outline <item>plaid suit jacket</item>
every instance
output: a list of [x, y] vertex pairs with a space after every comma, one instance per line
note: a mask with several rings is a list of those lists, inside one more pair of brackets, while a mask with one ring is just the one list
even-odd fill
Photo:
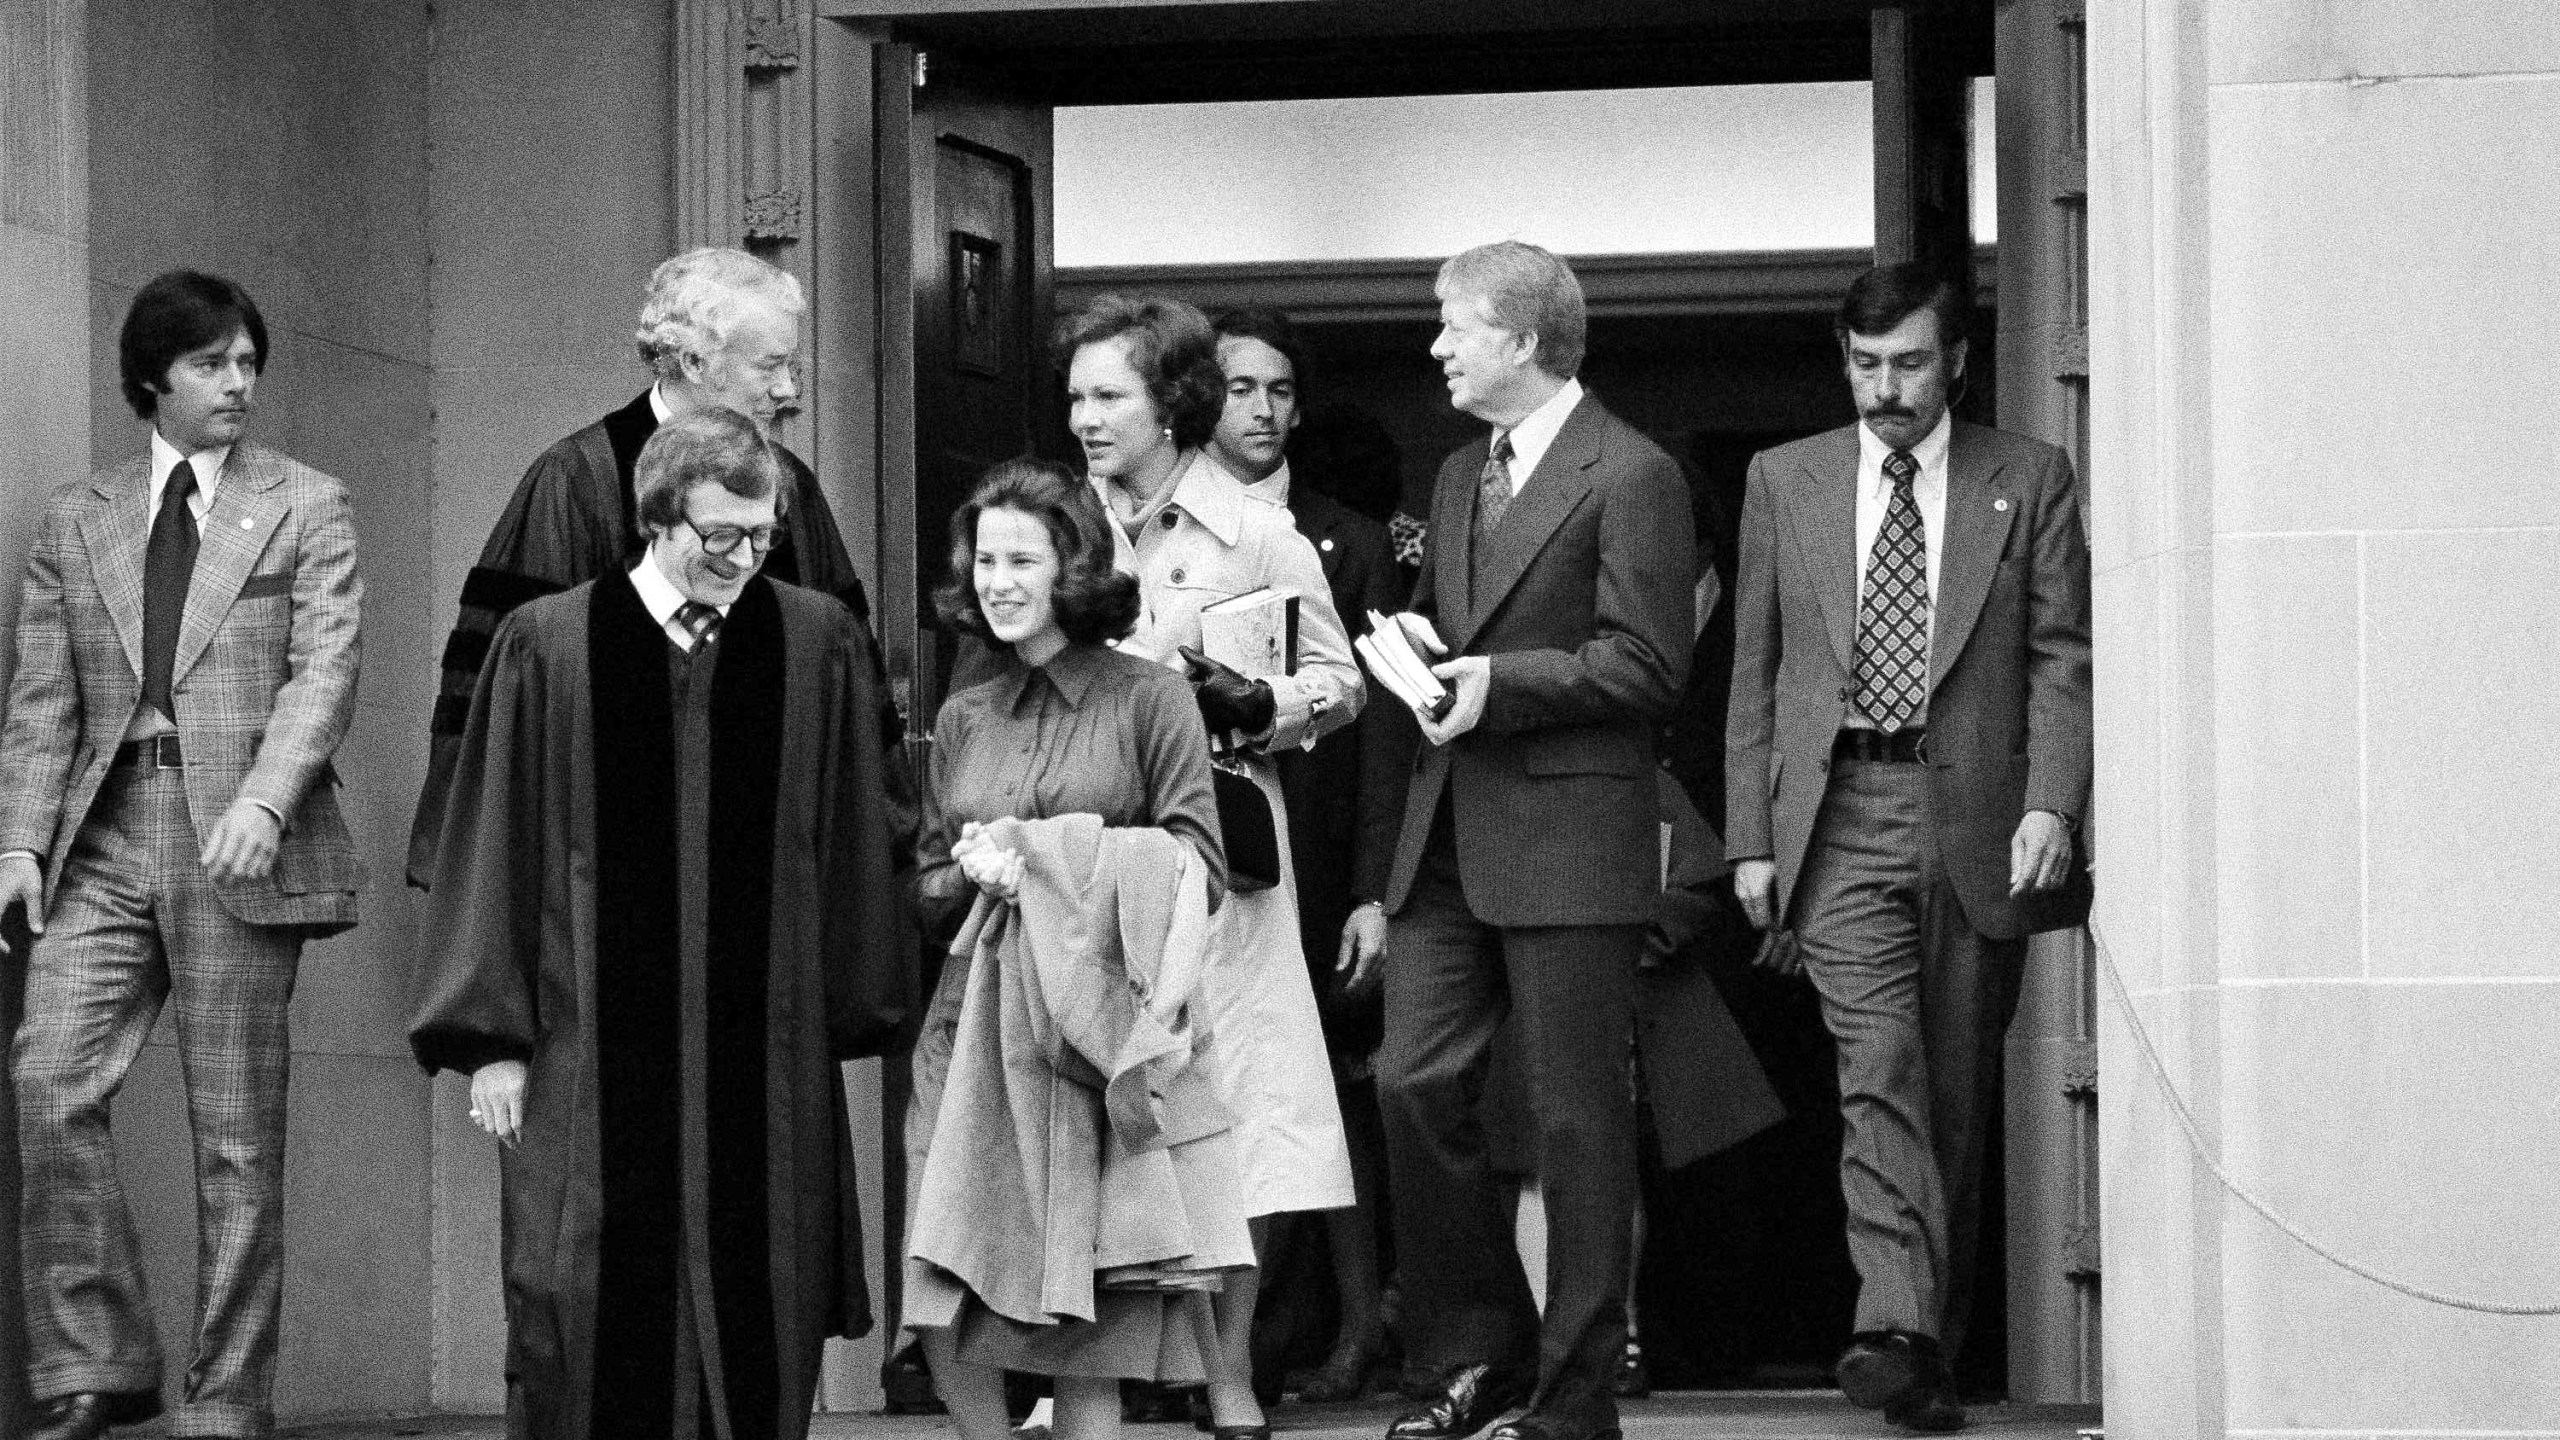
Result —
[[[301, 926], [321, 935], [352, 926], [364, 873], [339, 807], [331, 758], [352, 719], [359, 659], [360, 584], [352, 519], [340, 481], [244, 441], [232, 448], [205, 519], [171, 675], [191, 816], [200, 840], [237, 797], [262, 802], [287, 822], [277, 862], [267, 878], [217, 886], [224, 907], [247, 923]], [[0, 851], [24, 849], [44, 857], [49, 910], [67, 856], [140, 702], [144, 563], [149, 527], [149, 461], [141, 457], [55, 491], [25, 569], [17, 631], [18, 655], [0, 740]]]

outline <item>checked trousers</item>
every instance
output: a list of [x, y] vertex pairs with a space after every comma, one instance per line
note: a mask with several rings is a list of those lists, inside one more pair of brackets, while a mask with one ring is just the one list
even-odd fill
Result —
[[163, 1381], [160, 1350], [143, 1280], [137, 1235], [120, 1186], [109, 1129], [109, 1107], [167, 1000], [172, 1002], [193, 1137], [198, 1216], [198, 1307], [192, 1354], [170, 1434], [261, 1439], [270, 1434], [280, 1312], [289, 1005], [302, 943], [299, 931], [244, 923], [224, 909], [202, 867], [181, 771], [138, 765], [111, 771], [66, 861], [49, 917], [28, 961], [25, 1016], [12, 1053], [23, 1170], [22, 1223], [30, 1392], [40, 1402], [77, 1392], [158, 1392]]

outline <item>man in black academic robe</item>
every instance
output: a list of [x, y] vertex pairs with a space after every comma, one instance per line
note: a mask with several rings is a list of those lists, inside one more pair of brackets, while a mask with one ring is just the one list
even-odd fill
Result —
[[[657, 377], [650, 388], [616, 411], [549, 446], [525, 473], [464, 583], [455, 625], [443, 650], [438, 697], [432, 714], [429, 765], [415, 812], [407, 867], [410, 884], [428, 886], [456, 753], [481, 669], [498, 625], [517, 606], [627, 566], [640, 545], [633, 477], [636, 458], [655, 430], [671, 416], [715, 403], [747, 415], [765, 429], [797, 398], [796, 355], [804, 301], [793, 276], [740, 251], [704, 247], [670, 259], [653, 274], [638, 333], [639, 350]], [[763, 576], [835, 596], [866, 626], [870, 623], [865, 592], [815, 474], [797, 455], [776, 444], [790, 491], [776, 545], [761, 567]], [[888, 778], [901, 811], [912, 809], [912, 782], [895, 756]], [[879, 675], [883, 734], [893, 746], [904, 729]]]
[[520, 606], [497, 628], [460, 743], [433, 870], [424, 983], [410, 1038], [422, 1065], [471, 1074], [473, 1120], [501, 1139], [510, 1434], [523, 1440], [647, 1437], [792, 1440], [805, 1434], [824, 1336], [859, 1337], [870, 1328], [850, 1135], [837, 1062], [889, 1050], [916, 1009], [916, 980], [884, 790], [874, 662], [866, 629], [836, 600], [755, 574], [788, 513], [784, 469], [746, 418], [716, 407], [672, 419], [638, 458], [639, 519], [653, 540], [636, 565]]

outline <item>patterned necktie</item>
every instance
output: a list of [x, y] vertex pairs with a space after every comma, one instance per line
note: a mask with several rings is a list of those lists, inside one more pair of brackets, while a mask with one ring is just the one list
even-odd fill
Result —
[[686, 601], [675, 614], [676, 622], [693, 636], [697, 649], [715, 639], [723, 619], [716, 607], [697, 601]]
[[171, 692], [175, 654], [193, 569], [199, 549], [199, 532], [188, 501], [198, 488], [191, 462], [182, 459], [170, 472], [148, 540], [145, 561], [142, 694], [145, 703], [174, 720]]
[[1497, 435], [1492, 443], [1487, 461], [1481, 473], [1476, 533], [1479, 538], [1489, 535], [1498, 524], [1514, 495], [1509, 461], [1514, 452], [1508, 432]]
[[1919, 712], [1925, 697], [1931, 622], [1924, 530], [1912, 488], [1918, 465], [1907, 451], [1895, 450], [1882, 467], [1892, 486], [1885, 516], [1868, 559], [1867, 582], [1859, 616], [1857, 655], [1857, 703], [1860, 711], [1887, 735], [1901, 730]]

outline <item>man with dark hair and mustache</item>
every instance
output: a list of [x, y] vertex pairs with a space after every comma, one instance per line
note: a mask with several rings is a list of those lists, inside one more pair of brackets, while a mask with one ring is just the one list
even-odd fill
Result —
[[2080, 924], [2089, 900], [2075, 835], [2091, 785], [2089, 561], [2071, 462], [2051, 445], [1950, 418], [1950, 396], [1963, 377], [1970, 307], [1963, 284], [1907, 263], [1870, 270], [1851, 286], [1834, 324], [1860, 422], [1758, 455], [1745, 491], [1735, 605], [1735, 660], [1727, 736], [1728, 846], [1737, 892], [1754, 925], [1793, 929], [1837, 1046], [1849, 1249], [1861, 1280], [1854, 1334], [1835, 1371], [1848, 1398], [1911, 1430], [1949, 1431], [1966, 1423], [1949, 1375], [1969, 1311], [1986, 1124], [2000, 1097], [2000, 1056], [2030, 933]]

